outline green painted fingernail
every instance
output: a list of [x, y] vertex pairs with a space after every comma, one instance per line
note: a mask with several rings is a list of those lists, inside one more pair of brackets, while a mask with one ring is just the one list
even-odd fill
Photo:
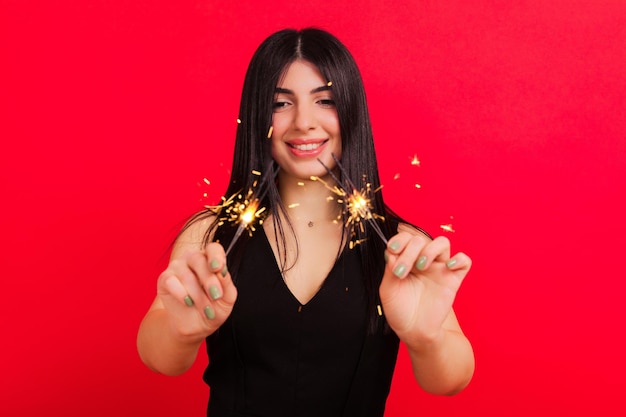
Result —
[[215, 300], [219, 299], [222, 295], [218, 287], [214, 285], [212, 285], [211, 287], [210, 285], [209, 291], [210, 297], [214, 300]]
[[426, 256], [420, 256], [417, 261], [416, 264], [416, 268], [419, 270], [423, 270], [428, 260]]
[[184, 297], [184, 301], [186, 305], [190, 307], [194, 305], [192, 298], [188, 295]]
[[454, 267], [457, 263], [457, 260], [455, 259], [451, 259], [447, 261], [446, 264], [447, 267], [450, 268]]
[[399, 277], [399, 278], [403, 277], [404, 274], [406, 270], [406, 266], [404, 264], [400, 264], [396, 266], [393, 272], [395, 276]]
[[400, 245], [400, 243], [396, 241], [393, 241], [389, 243], [389, 248], [394, 252], [395, 252], [399, 249]]
[[228, 273], [228, 269], [226, 265], [225, 264], [221, 272], [221, 274], [224, 278]]
[[211, 320], [215, 318], [215, 313], [211, 306], [206, 306], [204, 309], [204, 313], [207, 318]]
[[219, 267], [219, 261], [216, 259], [214, 259], [210, 261], [210, 265], [211, 269], [215, 269]]

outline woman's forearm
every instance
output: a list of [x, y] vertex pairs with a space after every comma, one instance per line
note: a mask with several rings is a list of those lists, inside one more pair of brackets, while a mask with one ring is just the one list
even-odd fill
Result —
[[452, 330], [445, 330], [440, 339], [413, 347], [407, 345], [413, 368], [414, 375], [418, 383], [425, 391], [437, 395], [452, 395], [457, 393], [467, 386], [473, 376], [475, 364], [473, 350], [467, 338], [461, 332]]
[[148, 312], [141, 323], [137, 339], [137, 346], [139, 354], [143, 362], [151, 369], [157, 372], [172, 376], [179, 375], [188, 370], [193, 364], [197, 356], [198, 350], [204, 340], [191, 340], [181, 335], [177, 335], [170, 329], [169, 320], [167, 316], [167, 311], [163, 309], [155, 309]]

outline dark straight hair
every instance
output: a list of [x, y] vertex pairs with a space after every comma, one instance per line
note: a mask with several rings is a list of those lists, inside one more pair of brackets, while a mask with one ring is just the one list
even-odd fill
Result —
[[[286, 213], [273, 178], [279, 168], [271, 157], [271, 142], [268, 135], [272, 120], [275, 89], [289, 65], [300, 58], [316, 65], [326, 82], [332, 82], [332, 89], [339, 122], [342, 144], [341, 162], [347, 177], [359, 187], [362, 177], [376, 190], [380, 184], [371, 126], [363, 83], [357, 64], [349, 51], [336, 37], [323, 30], [315, 28], [306, 28], [301, 30], [287, 29], [276, 32], [263, 41], [252, 57], [246, 74], [241, 97], [239, 119], [230, 181], [225, 196], [249, 190], [258, 179], [253, 170], [260, 171], [265, 178], [266, 192], [261, 204], [270, 213]], [[379, 299], [378, 290], [385, 267], [384, 255], [385, 245], [366, 221], [363, 229], [357, 228], [355, 239], [365, 241], [352, 249], [360, 251], [370, 315], [369, 330], [374, 332], [384, 321], [379, 320]], [[383, 215], [386, 220], [378, 222], [384, 235], [389, 238], [397, 232], [398, 222], [405, 222], [384, 204], [382, 191], [374, 194], [371, 200], [374, 212]], [[214, 221], [204, 236], [204, 245], [211, 241], [220, 241], [226, 248], [234, 236], [236, 228], [228, 224], [220, 226]], [[248, 238], [245, 233], [234, 245], [229, 255], [229, 268], [235, 279]], [[284, 249], [285, 231], [279, 216], [273, 216], [277, 239], [281, 240]], [[205, 210], [193, 216], [185, 227], [198, 220], [215, 215], [211, 210]], [[286, 255], [282, 255], [282, 269], [286, 268]]]

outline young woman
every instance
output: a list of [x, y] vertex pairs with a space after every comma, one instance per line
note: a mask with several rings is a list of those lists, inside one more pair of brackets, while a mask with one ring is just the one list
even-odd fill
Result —
[[[205, 339], [210, 362], [203, 377], [211, 389], [208, 410], [209, 416], [383, 416], [400, 341], [408, 347], [416, 380], [424, 390], [437, 394], [453, 394], [464, 388], [473, 376], [474, 362], [472, 347], [459, 326], [452, 307], [456, 292], [470, 268], [471, 259], [463, 253], [450, 254], [450, 243], [445, 237], [430, 238], [424, 231], [403, 221], [386, 206], [380, 191], [372, 196], [372, 211], [385, 218], [377, 221], [388, 242], [387, 246], [367, 221], [355, 229], [345, 228], [346, 211], [329, 188], [348, 178], [359, 185], [363, 177], [376, 188], [379, 180], [365, 95], [359, 71], [350, 53], [335, 37], [322, 29], [281, 30], [265, 40], [255, 53], [248, 68], [242, 94], [231, 181], [225, 196], [251, 189], [260, 171], [265, 180], [261, 204], [270, 214], [251, 236], [244, 232], [227, 257], [224, 249], [232, 241], [235, 229], [230, 223], [219, 225], [210, 209], [192, 217], [173, 246], [169, 267], [158, 277], [157, 294], [138, 331], [138, 351], [149, 368], [168, 375], [184, 373], [193, 363]], [[334, 158], [339, 159], [344, 170], [339, 170]]]

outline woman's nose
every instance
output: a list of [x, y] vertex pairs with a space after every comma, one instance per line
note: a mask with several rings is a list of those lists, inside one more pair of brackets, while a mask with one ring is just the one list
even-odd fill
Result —
[[298, 105], [295, 117], [294, 124], [297, 129], [301, 131], [307, 131], [315, 128], [317, 123], [314, 110], [310, 106], [306, 105]]

